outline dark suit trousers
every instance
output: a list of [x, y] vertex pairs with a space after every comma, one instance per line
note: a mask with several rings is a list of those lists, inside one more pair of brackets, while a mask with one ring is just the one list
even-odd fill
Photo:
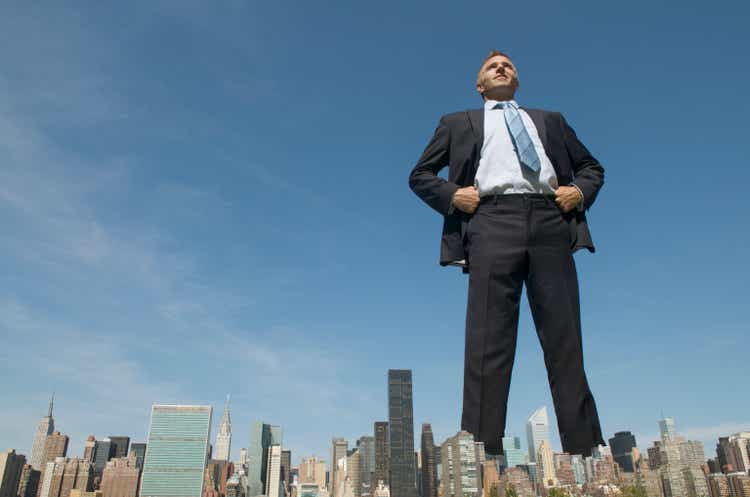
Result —
[[470, 271], [466, 326], [464, 389], [462, 428], [484, 443], [487, 453], [500, 453], [506, 423], [507, 403], [516, 346], [520, 296], [525, 282], [530, 306], [543, 352], [564, 452], [589, 455], [592, 447], [603, 443], [598, 415], [584, 372], [577, 275], [571, 248], [570, 216], [562, 214], [552, 197], [533, 194], [512, 194], [483, 199], [467, 226], [467, 242]]

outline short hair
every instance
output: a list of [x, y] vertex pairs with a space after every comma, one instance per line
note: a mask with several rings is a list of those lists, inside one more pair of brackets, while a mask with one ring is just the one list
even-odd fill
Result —
[[503, 52], [499, 51], [495, 49], [492, 49], [489, 54], [484, 59], [481, 64], [477, 75], [477, 80], [482, 69], [488, 60], [496, 56], [502, 56], [507, 58], [510, 60], [512, 60], [510, 56], [507, 54]]

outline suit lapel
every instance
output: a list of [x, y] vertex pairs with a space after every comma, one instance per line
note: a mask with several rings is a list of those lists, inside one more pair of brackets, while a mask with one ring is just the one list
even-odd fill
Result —
[[471, 165], [472, 169], [469, 176], [473, 178], [478, 168], [482, 148], [484, 140], [484, 108], [465, 111], [475, 140], [473, 150], [473, 155], [474, 159]]
[[480, 150], [483, 143], [484, 137], [484, 109], [475, 109], [466, 111], [469, 121], [473, 133], [476, 141], [475, 146], [479, 146]]
[[539, 110], [535, 109], [528, 109], [521, 107], [529, 116], [534, 124], [537, 130], [542, 145], [546, 151], [550, 150], [548, 141], [547, 130], [545, 125], [544, 118], [545, 113]]

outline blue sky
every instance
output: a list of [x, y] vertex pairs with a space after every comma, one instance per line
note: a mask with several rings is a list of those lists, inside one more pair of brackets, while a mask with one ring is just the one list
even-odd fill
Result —
[[[414, 371], [415, 429], [430, 421], [438, 443], [459, 429], [466, 277], [437, 265], [441, 220], [409, 191], [406, 178], [442, 114], [482, 105], [473, 88], [478, 65], [492, 47], [511, 53], [521, 75], [520, 104], [561, 111], [606, 169], [606, 183], [588, 218], [598, 253], [576, 255], [581, 288], [586, 366], [607, 439], [619, 430], [633, 430], [642, 449], [657, 437], [660, 412], [677, 419], [678, 431], [707, 443], [707, 455], [713, 454], [716, 436], [750, 428], [747, 343], [748, 219], [747, 89], [750, 83], [746, 60], [748, 7], [745, 3], [561, 2], [516, 3], [398, 2], [172, 2], [105, 4], [94, 2], [68, 6], [4, 5], [0, 19], [0, 253], [0, 398], [0, 442], [27, 454], [51, 390], [57, 390], [56, 426], [71, 437], [71, 453], [80, 455], [85, 437], [124, 434], [145, 441], [152, 402], [214, 404], [217, 426], [226, 393], [232, 393], [233, 455], [248, 442], [250, 424], [258, 418], [282, 426], [294, 459], [315, 454], [327, 458], [331, 437], [371, 434], [374, 421], [387, 419], [386, 369], [407, 367]], [[541, 352], [524, 298], [506, 434], [522, 436], [525, 419], [540, 405], [552, 406]]]

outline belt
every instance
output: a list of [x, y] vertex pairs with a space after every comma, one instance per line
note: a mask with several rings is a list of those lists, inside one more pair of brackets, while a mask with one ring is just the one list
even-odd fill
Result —
[[533, 193], [516, 193], [512, 194], [493, 194], [482, 196], [480, 199], [480, 205], [488, 203], [511, 202], [523, 202], [527, 200], [537, 199], [544, 200], [550, 200], [554, 202], [555, 196], [554, 194]]

